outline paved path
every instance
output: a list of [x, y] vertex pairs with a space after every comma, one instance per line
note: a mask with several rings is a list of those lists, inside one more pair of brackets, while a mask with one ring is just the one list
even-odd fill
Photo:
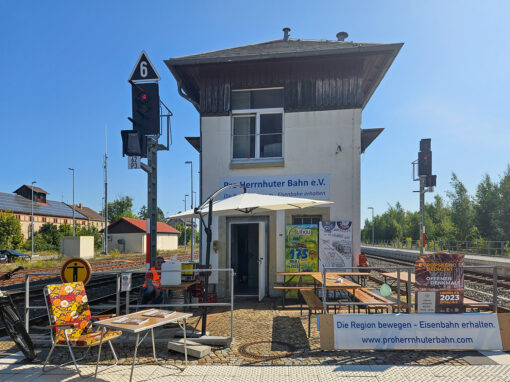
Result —
[[[468, 382], [473, 381], [510, 382], [510, 362], [507, 354], [502, 353], [500, 361], [507, 364], [456, 366], [445, 365], [417, 366], [371, 365], [331, 365], [309, 366], [189, 366], [182, 372], [170, 367], [165, 367], [150, 365], [142, 365], [135, 367], [134, 381], [177, 381], [181, 382], [252, 381], [324, 382], [335, 381], [349, 382], [358, 381], [379, 382], [422, 381], [426, 382], [437, 381], [453, 382], [457, 381]], [[33, 364], [25, 363], [20, 352], [0, 358], [0, 382], [9, 381], [21, 381], [25, 382], [34, 381], [42, 382], [59, 381], [93, 381], [93, 377], [85, 378], [80, 378], [72, 367], [53, 369], [45, 373], [42, 372], [42, 365], [38, 363]], [[125, 382], [129, 380], [130, 366], [126, 365], [120, 365], [98, 374], [98, 381]], [[83, 373], [93, 373], [95, 366], [89, 364], [82, 367]]]

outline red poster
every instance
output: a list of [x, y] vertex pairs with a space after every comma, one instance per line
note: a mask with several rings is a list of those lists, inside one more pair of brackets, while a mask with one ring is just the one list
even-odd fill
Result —
[[453, 313], [463, 313], [464, 277], [464, 254], [435, 253], [435, 254], [424, 255], [417, 259], [415, 266], [415, 282], [416, 300], [418, 312]]

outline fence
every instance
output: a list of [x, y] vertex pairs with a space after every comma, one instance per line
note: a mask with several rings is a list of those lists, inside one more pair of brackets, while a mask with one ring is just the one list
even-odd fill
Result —
[[[328, 312], [329, 305], [334, 307], [339, 305], [339, 301], [327, 301], [330, 296], [327, 290], [326, 285], [326, 273], [357, 272], [364, 271], [369, 275], [371, 271], [397, 271], [397, 276], [396, 280], [397, 298], [395, 302], [367, 302], [366, 303], [354, 301], [354, 297], [351, 301], [342, 301], [341, 304], [345, 306], [351, 306], [355, 307], [366, 306], [392, 306], [397, 305], [397, 313], [402, 313], [402, 305], [401, 296], [403, 295], [401, 286], [406, 285], [405, 292], [407, 309], [407, 313], [412, 313], [412, 303], [413, 283], [410, 278], [416, 268], [412, 267], [401, 267], [389, 266], [387, 267], [365, 267], [361, 268], [355, 267], [325, 267], [322, 273], [322, 285], [323, 307], [325, 312]], [[492, 275], [493, 281], [492, 288], [491, 301], [478, 301], [468, 304], [471, 306], [492, 306], [494, 312], [497, 312], [498, 296], [497, 280], [498, 278], [498, 266], [464, 266], [464, 270], [469, 269], [478, 269], [483, 268], [492, 269]], [[401, 279], [404, 274], [407, 274], [406, 280]], [[480, 294], [487, 292], [476, 291]]]
[[[495, 256], [510, 256], [510, 242], [506, 241], [441, 241], [427, 240], [425, 243], [425, 249], [429, 251], [437, 251], [460, 252], [472, 254]], [[380, 240], [374, 242], [373, 246], [407, 249], [414, 249], [419, 250], [421, 244], [421, 240]], [[372, 245], [372, 242], [366, 242], [362, 245]]]
[[[226, 273], [228, 281], [228, 286], [227, 290], [230, 290], [229, 300], [225, 302], [205, 303], [201, 302], [195, 303], [166, 303], [154, 305], [146, 304], [148, 305], [137, 304], [136, 309], [153, 307], [164, 308], [191, 308], [214, 307], [230, 307], [230, 340], [233, 340], [234, 320], [233, 312], [234, 310], [234, 270], [230, 268], [225, 269], [215, 269], [175, 270], [162, 270], [157, 272], [166, 273], [166, 272], [177, 273], [203, 273], [208, 272], [212, 274], [213, 272]], [[125, 271], [113, 272], [109, 271], [103, 272], [96, 272], [95, 275], [107, 276], [110, 275], [116, 279], [115, 304], [106, 304], [94, 305], [89, 302], [90, 308], [98, 309], [115, 310], [117, 315], [121, 315], [122, 299], [121, 293], [124, 293], [126, 314], [130, 312], [130, 304], [132, 287], [125, 292], [121, 290], [121, 279], [122, 275], [127, 273], [136, 274], [146, 274], [148, 270], [136, 270], [132, 271]], [[42, 276], [49, 275], [57, 277], [60, 275], [53, 273], [36, 273], [32, 274], [28, 273], [25, 276], [25, 308], [24, 312], [25, 318], [25, 327], [28, 333], [30, 329], [30, 312], [33, 310], [42, 310], [47, 311], [46, 306], [30, 306], [30, 288], [31, 276]]]

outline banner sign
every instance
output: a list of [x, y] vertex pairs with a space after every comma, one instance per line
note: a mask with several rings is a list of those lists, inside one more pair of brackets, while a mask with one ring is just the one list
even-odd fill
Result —
[[417, 307], [418, 313], [461, 313], [465, 310], [463, 309], [464, 289], [464, 254], [435, 253], [421, 256], [415, 263], [415, 286]]
[[[335, 350], [360, 350], [364, 349], [409, 350], [503, 350], [502, 337], [497, 314], [490, 313], [467, 313], [465, 314], [384, 314], [378, 315], [354, 314], [325, 315], [321, 316], [321, 348], [328, 350], [333, 344]], [[334, 345], [331, 341], [331, 328], [334, 332]], [[332, 319], [332, 325], [328, 325], [328, 319]]]
[[[285, 272], [318, 272], [318, 229], [316, 224], [304, 224], [302, 225], [286, 225], [286, 232], [285, 261]], [[297, 297], [297, 291], [286, 291], [286, 297]], [[312, 277], [302, 277], [302, 282], [313, 282]], [[292, 281], [299, 281], [295, 276]]]
[[352, 221], [325, 221], [319, 223], [319, 271], [322, 272], [324, 267], [349, 267], [353, 265], [352, 242]]
[[[232, 184], [240, 184], [245, 186], [248, 192], [252, 192], [261, 194], [304, 198], [320, 200], [329, 200], [330, 196], [330, 178], [329, 174], [294, 174], [290, 175], [252, 176], [224, 177], [220, 179], [220, 188]], [[226, 190], [222, 193], [221, 198], [226, 199], [243, 192], [242, 188], [234, 188]]]

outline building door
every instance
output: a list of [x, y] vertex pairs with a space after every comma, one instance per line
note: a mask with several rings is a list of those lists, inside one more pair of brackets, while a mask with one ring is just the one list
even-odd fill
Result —
[[259, 276], [258, 291], [258, 297], [260, 302], [265, 296], [266, 292], [266, 266], [267, 262], [266, 239], [266, 222], [258, 222], [258, 236], [259, 242], [258, 249], [259, 247], [258, 256], [258, 272]]
[[236, 294], [256, 296], [259, 294], [259, 271], [260, 265], [259, 260], [260, 244], [259, 223], [255, 222], [251, 223], [233, 223], [230, 225], [231, 229], [231, 265], [235, 272], [234, 285], [234, 290]]

